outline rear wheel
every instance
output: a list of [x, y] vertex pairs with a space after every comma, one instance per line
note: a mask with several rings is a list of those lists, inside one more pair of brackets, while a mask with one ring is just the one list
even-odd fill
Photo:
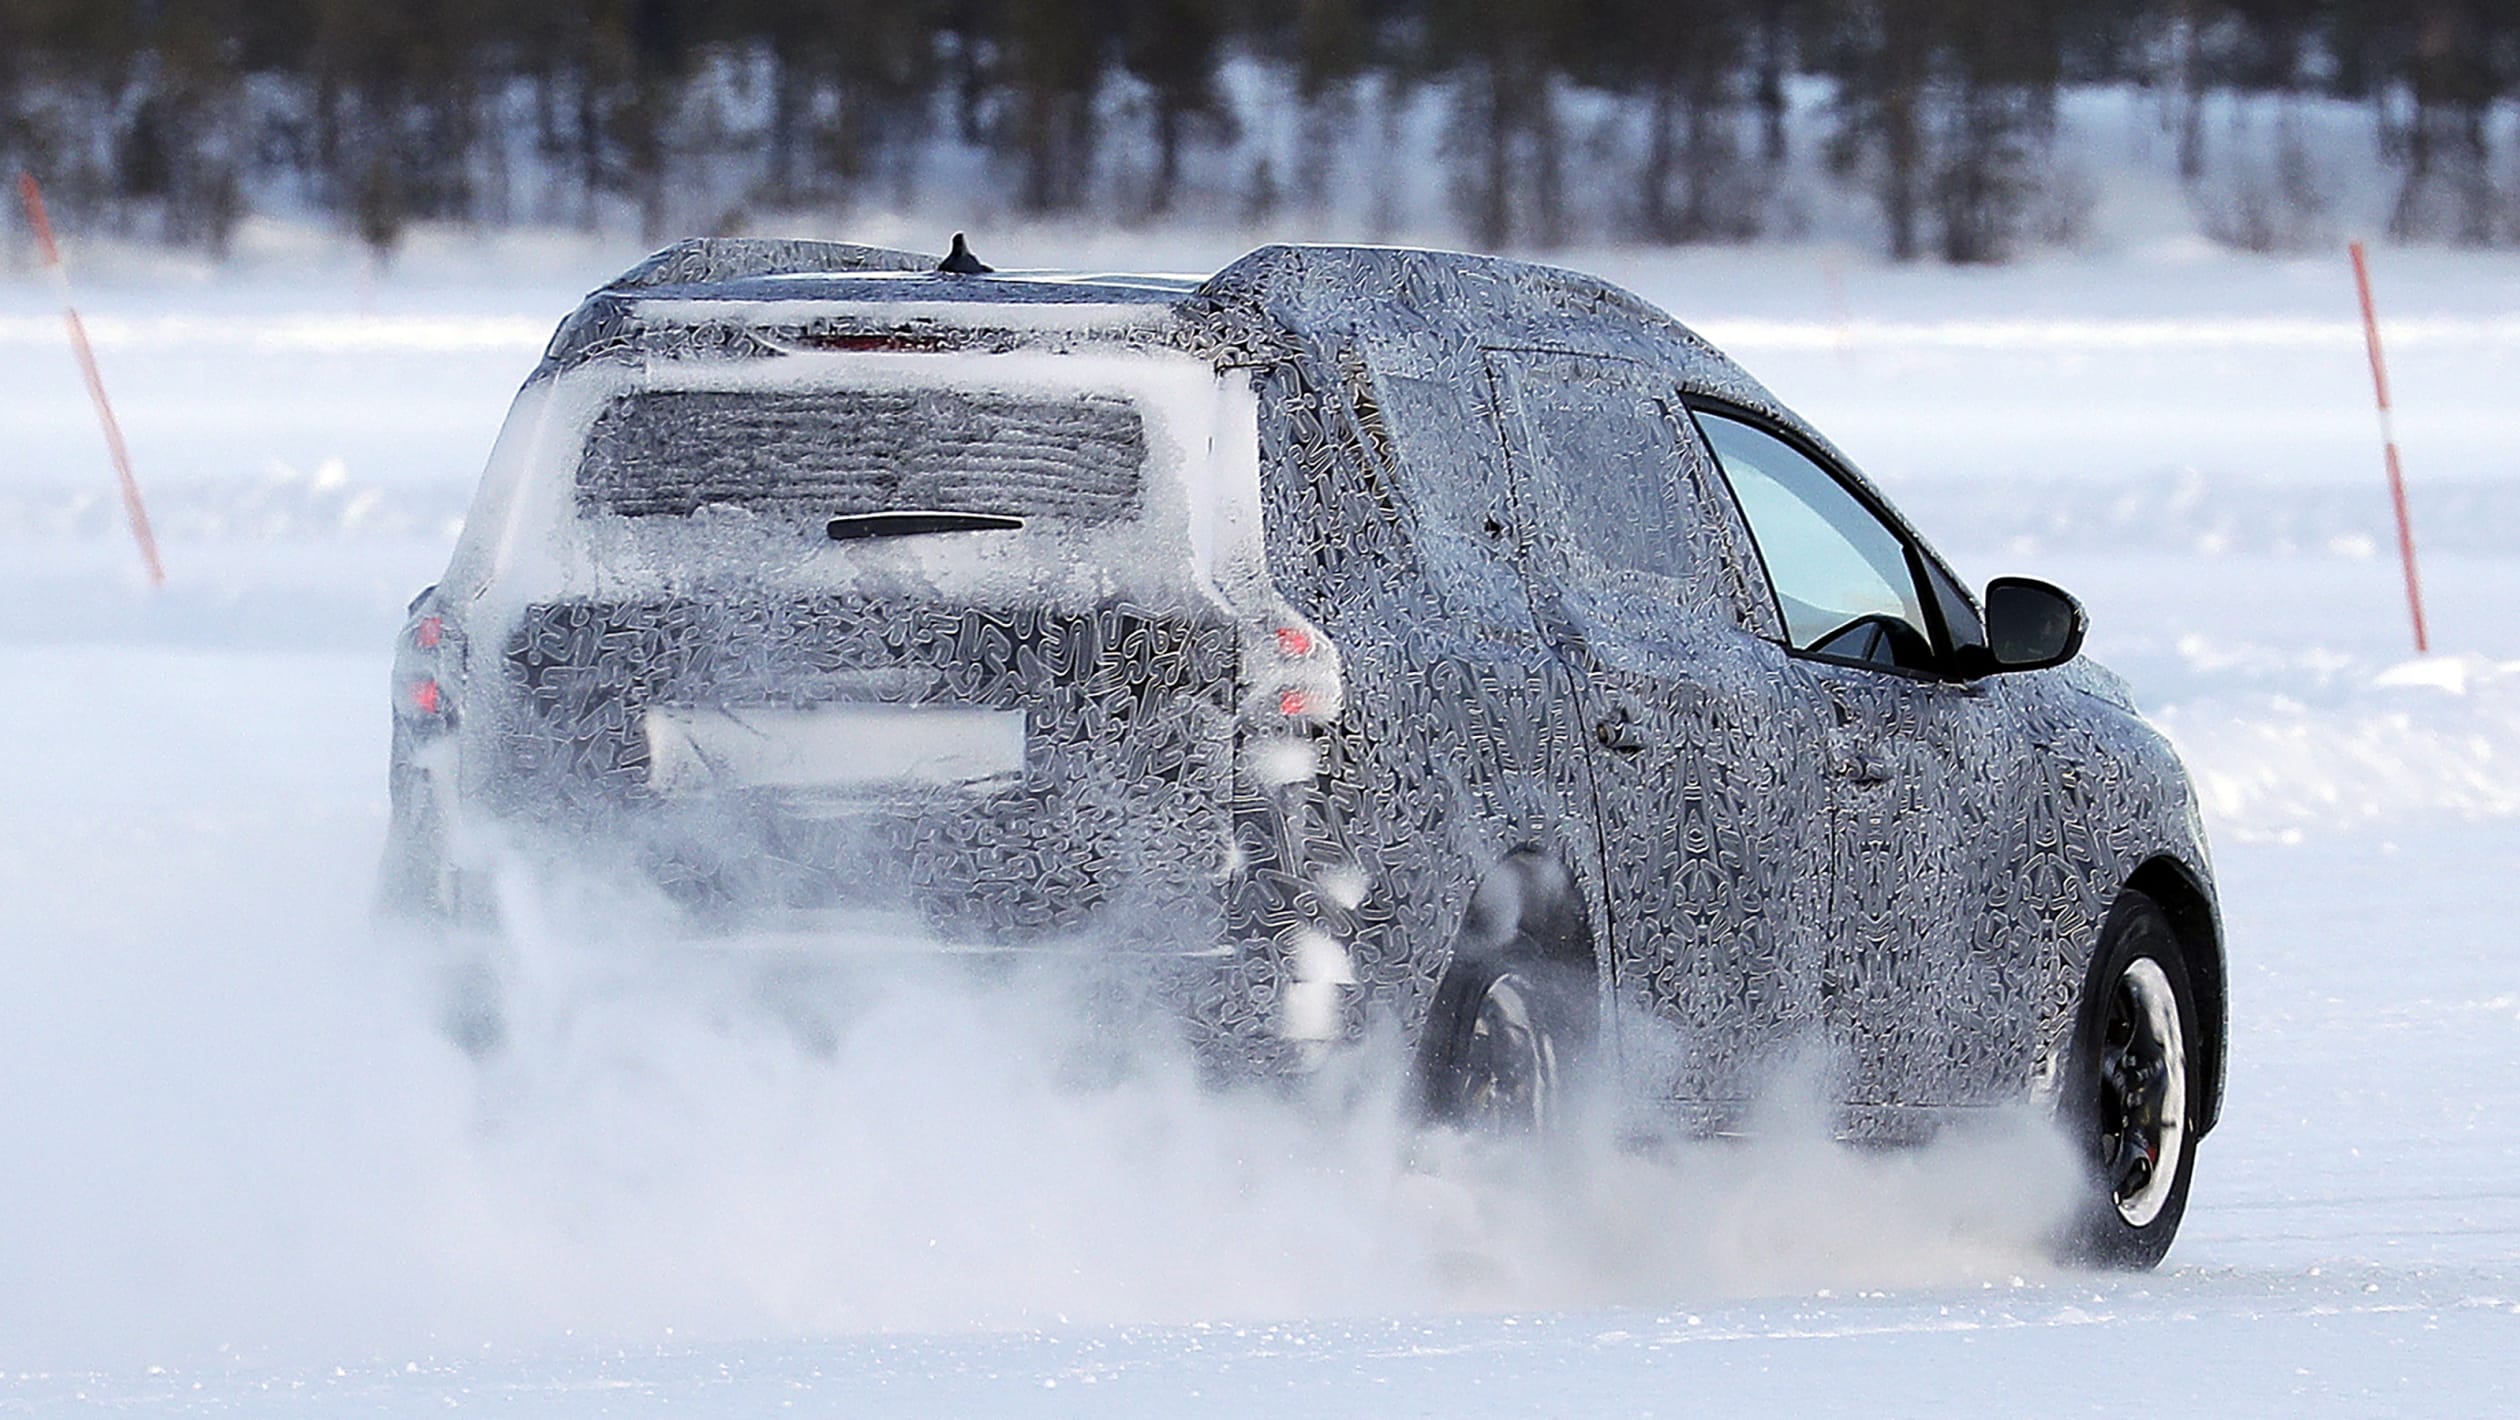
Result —
[[2068, 1123], [2083, 1153], [2087, 1181], [2071, 1247], [2077, 1260], [2108, 1267], [2142, 1269], [2156, 1266], [2168, 1250], [2183, 1218], [2193, 1173], [2201, 1073], [2196, 1052], [2199, 1032], [2193, 989], [2178, 939], [2156, 903], [2129, 890], [2114, 910], [2079, 1013], [2066, 1098]]
[[1435, 1046], [1427, 1065], [1428, 1112], [1436, 1119], [1485, 1132], [1504, 1134], [1538, 1133], [1549, 1127], [1561, 1110], [1564, 1065], [1573, 1048], [1555, 993], [1544, 989], [1538, 969], [1490, 958], [1457, 961], [1439, 988], [1430, 1026]]
[[1497, 1134], [1536, 1134], [1553, 1128], [1565, 1112], [1570, 1082], [1579, 1074], [1593, 1041], [1598, 1010], [1588, 924], [1571, 879], [1560, 866], [1527, 849], [1509, 856], [1476, 894], [1430, 1010], [1418, 1062], [1423, 1113], [1430, 1120]]
[[376, 906], [378, 920], [395, 928], [420, 954], [435, 1023], [443, 1036], [477, 1062], [503, 1050], [509, 1036], [503, 988], [494, 963], [497, 911], [492, 888], [485, 872], [453, 863], [448, 848], [445, 815], [430, 781], [407, 768], [399, 755], [393, 770], [394, 810], [380, 873]]
[[495, 970], [483, 956], [472, 956], [443, 966], [437, 1005], [437, 1023], [442, 1035], [475, 1062], [485, 1061], [500, 1053], [508, 1043], [509, 1029], [504, 990]]

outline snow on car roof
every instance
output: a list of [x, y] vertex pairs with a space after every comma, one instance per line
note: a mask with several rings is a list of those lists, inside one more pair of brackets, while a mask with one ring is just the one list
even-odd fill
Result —
[[835, 242], [699, 238], [659, 250], [590, 296], [556, 333], [535, 379], [607, 354], [748, 356], [822, 347], [852, 326], [933, 327], [935, 332], [987, 332], [1000, 344], [1152, 338], [1238, 364], [1271, 357], [1295, 339], [1362, 340], [1389, 350], [1414, 345], [1434, 354], [1495, 344], [1577, 347], [1671, 368], [1689, 390], [1768, 413], [1826, 451], [1828, 442], [1709, 342], [1654, 305], [1597, 276], [1498, 256], [1394, 247], [1284, 244], [1263, 245], [1209, 276], [1047, 270], [948, 272], [926, 253]]
[[1196, 291], [1204, 278], [1189, 278], [1043, 271], [996, 273], [976, 276], [905, 272], [779, 273], [704, 282], [640, 288], [637, 295], [644, 302], [666, 299], [965, 302], [1013, 304], [1138, 304], [1174, 302]]

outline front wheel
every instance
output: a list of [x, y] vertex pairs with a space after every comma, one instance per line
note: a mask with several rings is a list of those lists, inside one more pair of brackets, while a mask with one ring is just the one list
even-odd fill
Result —
[[2085, 1190], [2069, 1247], [2076, 1261], [2131, 1270], [2152, 1268], [2166, 1255], [2183, 1218], [2193, 1173], [2201, 1073], [2196, 1049], [2200, 1038], [2194, 994], [2180, 943], [2161, 909], [2146, 896], [2129, 890], [2114, 909], [2079, 1014], [2068, 1076], [2065, 1117], [2086, 1162]]

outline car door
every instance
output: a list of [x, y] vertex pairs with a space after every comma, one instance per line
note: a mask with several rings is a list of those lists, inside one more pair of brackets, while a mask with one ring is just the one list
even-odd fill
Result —
[[1798, 672], [1825, 724], [1811, 765], [1829, 787], [1828, 920], [1821, 961], [1822, 1008], [1856, 1102], [1889, 1107], [1984, 1100], [2025, 1079], [2032, 1047], [2032, 970], [1998, 934], [1989, 904], [2023, 767], [2005, 727], [2016, 709], [2001, 679], [1956, 675], [1984, 639], [1973, 608], [1938, 562], [1825, 458], [1780, 428], [1741, 411], [1700, 407], [1694, 415], [1755, 539]]
[[1818, 725], [1807, 698], [1779, 693], [1793, 675], [1785, 650], [1746, 627], [1753, 583], [1718, 512], [1728, 510], [1693, 442], [1672, 380], [1634, 362], [1554, 352], [1499, 350], [1488, 356], [1511, 472], [1514, 515], [1537, 629], [1569, 668], [1600, 821], [1616, 983], [1623, 998], [1680, 1027], [1655, 1053], [1672, 1096], [1706, 1104], [1718, 1122], [1753, 1093], [1768, 1064], [1820, 1025], [1819, 962], [1808, 927], [1816, 914], [1804, 868], [1827, 848], [1826, 798], [1797, 762]]
[[[1381, 930], [1421, 967], [1440, 968], [1475, 884], [1508, 852], [1535, 847], [1568, 870], [1585, 903], [1593, 945], [1606, 954], [1609, 937], [1585, 748], [1570, 714], [1569, 672], [1536, 635], [1509, 526], [1513, 519], [1507, 466], [1477, 348], [1431, 360], [1418, 350], [1390, 342], [1367, 347], [1318, 378], [1345, 385], [1342, 414], [1353, 421], [1355, 474], [1342, 478], [1302, 447], [1263, 455], [1284, 471], [1271, 477], [1272, 580], [1318, 615], [1336, 642], [1350, 693], [1329, 755], [1346, 788], [1327, 807], [1377, 887], [1357, 912], [1363, 931]], [[1338, 515], [1319, 502], [1340, 482], [1365, 509]], [[1301, 417], [1281, 420], [1287, 434], [1309, 439]], [[1389, 911], [1401, 919], [1377, 930], [1375, 915]]]

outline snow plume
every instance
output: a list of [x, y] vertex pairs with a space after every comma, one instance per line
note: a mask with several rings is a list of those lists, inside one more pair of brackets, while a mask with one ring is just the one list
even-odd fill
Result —
[[1833, 1139], [1826, 1071], [1787, 1068], [1770, 1081], [1739, 1139], [1641, 1141], [1632, 1129], [1603, 1127], [1615, 1115], [1595, 1112], [1591, 1127], [1544, 1150], [1453, 1136], [1432, 1136], [1420, 1147], [1428, 1165], [1410, 1184], [1422, 1209], [1416, 1224], [1446, 1305], [1504, 1308], [1657, 1305], [1675, 1300], [1938, 1284], [2047, 1271], [2076, 1196], [2077, 1165], [2048, 1116], [2025, 1105], [1949, 1129], [1927, 1147], [1865, 1150]]
[[1058, 979], [931, 962], [921, 970], [794, 972], [664, 947], [633, 918], [565, 931], [523, 915], [510, 938], [514, 1033], [506, 1055], [477, 1067], [443, 1038], [425, 1001], [426, 962], [368, 919], [383, 812], [379, 659], [230, 650], [219, 656], [131, 646], [0, 648], [0, 741], [23, 747], [0, 812], [0, 1274], [0, 1370], [319, 1358], [390, 1361], [582, 1338], [741, 1336], [1563, 1306], [2009, 1275], [2032, 1268], [2068, 1172], [2035, 1124], [2000, 1120], [1914, 1153], [1856, 1154], [1827, 1141], [1808, 1088], [1780, 1088], [1758, 1142], [1635, 1145], [1623, 1100], [1547, 1153], [1421, 1133], [1407, 1122], [1401, 1043], [1371, 1044], [1299, 1088], [1210, 1088], [1175, 1047]]
[[1033, 974], [1007, 979], [950, 967], [798, 975], [642, 949], [636, 941], [536, 932], [517, 941], [513, 1034], [503, 1055], [476, 1067], [435, 1034], [398, 943], [361, 925], [365, 885], [293, 832], [231, 819], [228, 851], [175, 853], [177, 887], [90, 881], [79, 949], [32, 962], [44, 1018], [6, 1037], [12, 1093], [35, 1081], [0, 1179], [0, 1366], [197, 1364], [216, 1350], [250, 1364], [302, 1355], [391, 1359], [589, 1338], [631, 1341], [1635, 1303], [2004, 1276], [2035, 1268], [2070, 1176], [2057, 1143], [2035, 1122], [2005, 1119], [1912, 1153], [1857, 1153], [1829, 1141], [1810, 1089], [1780, 1088], [1754, 1142], [1639, 1144], [1620, 1135], [1615, 1107], [1549, 1148], [1420, 1131], [1406, 1119], [1398, 1045], [1371, 1046], [1299, 1088], [1212, 1088], [1159, 1033], [1120, 1031], [1070, 984]]
[[545, 1316], [611, 1326], [796, 1331], [917, 1330], [1425, 1309], [1553, 1307], [1999, 1276], [2034, 1268], [2070, 1194], [2071, 1162], [2042, 1120], [2007, 1114], [1923, 1150], [1865, 1154], [1832, 1141], [1817, 1073], [1781, 1080], [1746, 1142], [1637, 1142], [1635, 1109], [1602, 1097], [1573, 1130], [1543, 1145], [1417, 1129], [1405, 1108], [1406, 1052], [1380, 1041], [1294, 1088], [1205, 1086], [1154, 1015], [1110, 1011], [1096, 983], [1055, 974], [863, 967], [825, 975], [682, 970], [605, 955], [548, 973], [519, 1012], [514, 1050], [480, 1077], [476, 1124], [458, 1152], [467, 1227], [501, 1295], [530, 1300]]

